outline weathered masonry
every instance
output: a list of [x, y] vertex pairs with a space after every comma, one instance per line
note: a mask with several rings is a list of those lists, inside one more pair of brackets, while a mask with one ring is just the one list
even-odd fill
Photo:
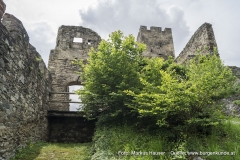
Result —
[[[52, 76], [53, 80], [52, 84], [53, 92], [68, 92], [68, 86], [75, 85], [79, 85], [81, 84], [79, 75], [74, 72], [79, 69], [71, 63], [75, 59], [79, 60], [81, 59], [86, 61], [88, 57], [88, 52], [91, 47], [96, 49], [101, 40], [100, 36], [95, 32], [90, 29], [78, 26], [61, 26], [58, 31], [57, 41], [56, 45], [55, 50], [51, 50], [49, 58], [48, 68]], [[69, 101], [69, 94], [52, 94], [50, 97], [50, 106], [49, 104], [51, 110], [55, 110], [68, 111], [69, 109], [69, 103], [60, 103]]]
[[148, 46], [147, 47], [146, 51], [143, 52], [143, 55], [147, 57], [161, 57], [165, 59], [166, 59], [170, 56], [172, 56], [174, 59], [175, 57], [174, 48], [173, 43], [172, 32], [170, 28], [165, 28], [163, 32], [161, 27], [150, 27], [150, 31], [149, 29], [148, 31], [146, 26], [140, 26], [139, 32], [137, 37], [137, 41], [143, 43], [144, 43]]
[[[30, 43], [28, 35], [21, 22], [15, 17], [9, 14], [5, 14], [2, 23], [0, 23], [0, 160], [7, 160], [14, 156], [17, 148], [25, 146], [30, 141], [35, 141], [46, 140], [48, 136], [47, 124], [48, 94], [51, 90], [51, 76], [43, 61], [41, 60], [40, 55]], [[0, 3], [2, 5], [2, 0]]]
[[177, 62], [180, 63], [184, 63], [195, 56], [198, 52], [199, 50], [201, 54], [212, 54], [214, 51], [214, 46], [217, 50], [217, 45], [214, 34], [213, 30], [212, 25], [208, 23], [203, 23], [205, 24], [201, 25], [191, 38], [183, 50], [176, 59]]
[[81, 143], [90, 142], [92, 141], [92, 137], [94, 133], [95, 125], [95, 120], [88, 121], [83, 115], [78, 112], [60, 111], [49, 111], [48, 114], [49, 133], [48, 140], [50, 142], [76, 142]]
[[1, 20], [6, 9], [6, 7], [5, 3], [1, 0], [0, 3], [0, 20]]

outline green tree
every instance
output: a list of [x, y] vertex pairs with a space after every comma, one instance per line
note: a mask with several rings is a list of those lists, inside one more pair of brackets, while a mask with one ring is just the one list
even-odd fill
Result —
[[126, 114], [130, 112], [124, 103], [131, 102], [132, 97], [126, 94], [123, 90], [132, 90], [138, 94], [141, 85], [139, 76], [141, 68], [143, 61], [142, 53], [147, 47], [143, 44], [135, 42], [135, 38], [131, 35], [124, 37], [122, 31], [117, 31], [108, 36], [110, 39], [106, 41], [102, 40], [97, 50], [91, 49], [89, 55], [88, 63], [84, 65], [82, 62], [75, 61], [74, 64], [80, 64], [82, 68], [82, 72], [81, 77], [83, 78], [84, 86], [84, 90], [78, 90], [76, 94], [79, 94], [84, 105], [83, 108], [86, 114], [90, 117], [99, 113], [104, 114], [104, 118], [117, 116], [119, 114]]
[[214, 104], [216, 100], [222, 98], [231, 94], [233, 90], [234, 77], [229, 68], [224, 66], [220, 58], [216, 54], [207, 56], [205, 55], [200, 55], [193, 59], [185, 66], [177, 64], [170, 58], [169, 60], [165, 61], [161, 58], [149, 59], [143, 69], [140, 78], [143, 88], [140, 92], [137, 93], [131, 89], [124, 92], [134, 97], [132, 103], [128, 103], [128, 106], [134, 109], [138, 110], [139, 114], [143, 116], [154, 117], [158, 125], [176, 129], [182, 131], [190, 130], [195, 131], [199, 128], [201, 129], [218, 124], [222, 120], [221, 110], [218, 106]]

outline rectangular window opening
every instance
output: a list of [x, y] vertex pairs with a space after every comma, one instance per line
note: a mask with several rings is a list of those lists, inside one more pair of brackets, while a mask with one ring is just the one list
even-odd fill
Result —
[[74, 37], [73, 42], [78, 43], [82, 43], [83, 41], [83, 39], [82, 38], [78, 38]]
[[[77, 103], [69, 103], [69, 110], [72, 111], [80, 111], [84, 108], [82, 108], [83, 106], [80, 96], [76, 94], [72, 94], [68, 95], [68, 101], [76, 102], [80, 102], [79, 104]], [[76, 90], [83, 89], [84, 86], [82, 85], [73, 85], [66, 87], [69, 89], [66, 91], [71, 92], [75, 92]]]

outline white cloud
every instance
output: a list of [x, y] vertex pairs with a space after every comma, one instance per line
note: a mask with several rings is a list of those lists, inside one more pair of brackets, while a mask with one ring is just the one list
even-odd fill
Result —
[[54, 49], [55, 45], [55, 40], [56, 32], [51, 26], [48, 22], [40, 21], [39, 22], [27, 23], [26, 28], [30, 28], [28, 30], [28, 34], [30, 38], [30, 42], [36, 49], [41, 55], [47, 67], [48, 58], [49, 58], [50, 49]]
[[55, 48], [55, 42], [57, 35], [58, 28], [62, 25], [77, 25], [81, 22], [81, 18], [79, 16], [79, 9], [84, 9], [90, 5], [94, 5], [96, 0], [71, 0], [71, 2], [62, 0], [20, 0], [3, 0], [6, 4], [6, 13], [10, 13], [19, 19], [23, 24], [27, 31], [30, 38], [30, 42], [37, 50], [41, 54], [44, 61], [47, 66], [50, 50]]
[[136, 37], [139, 29], [140, 25], [152, 26], [158, 26], [164, 28], [172, 28], [173, 35], [176, 53], [180, 52], [182, 44], [190, 32], [185, 20], [184, 19], [184, 11], [180, 8], [176, 6], [171, 6], [167, 8], [163, 8], [158, 2], [157, 0], [145, 1], [147, 0], [131, 0], [133, 1], [125, 0], [114, 0], [116, 1], [108, 0], [100, 1], [97, 6], [93, 7], [90, 6], [87, 11], [80, 11], [80, 15], [82, 19], [81, 25], [86, 26], [90, 28], [99, 33], [102, 37], [106, 39], [108, 34], [114, 31], [118, 30], [122, 30], [125, 35], [132, 34]]
[[[150, 1], [142, 0], [73, 0], [69, 1], [59, 0], [16, 0], [4, 0], [7, 6], [7, 12], [14, 15], [23, 22], [30, 37], [31, 42], [42, 55], [45, 62], [47, 63], [48, 55], [50, 53], [50, 49], [54, 49], [57, 32], [58, 27], [62, 25], [79, 25], [79, 24], [97, 31], [102, 38], [106, 38], [112, 31], [121, 30], [127, 35], [130, 34], [137, 35], [140, 25], [153, 26], [159, 26], [163, 28], [167, 27], [172, 28], [175, 51], [175, 54], [178, 55], [195, 31], [205, 22], [211, 23], [213, 27], [221, 58], [224, 60], [227, 65], [235, 65], [240, 67], [240, 46], [239, 48], [240, 32], [239, 30], [240, 26], [240, 9], [239, 11], [240, 1], [213, 0], [209, 1], [203, 0], [149, 0]], [[42, 33], [40, 37], [38, 36]]]

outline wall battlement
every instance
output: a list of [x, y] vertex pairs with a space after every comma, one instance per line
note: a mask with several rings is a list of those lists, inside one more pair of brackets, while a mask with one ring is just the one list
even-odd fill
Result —
[[162, 32], [162, 27], [159, 27], [151, 26], [149, 31], [147, 28], [147, 26], [140, 26], [139, 32], [143, 33], [144, 32], [155, 32], [164, 34], [169, 33], [171, 34], [172, 33], [171, 28], [165, 28]]

